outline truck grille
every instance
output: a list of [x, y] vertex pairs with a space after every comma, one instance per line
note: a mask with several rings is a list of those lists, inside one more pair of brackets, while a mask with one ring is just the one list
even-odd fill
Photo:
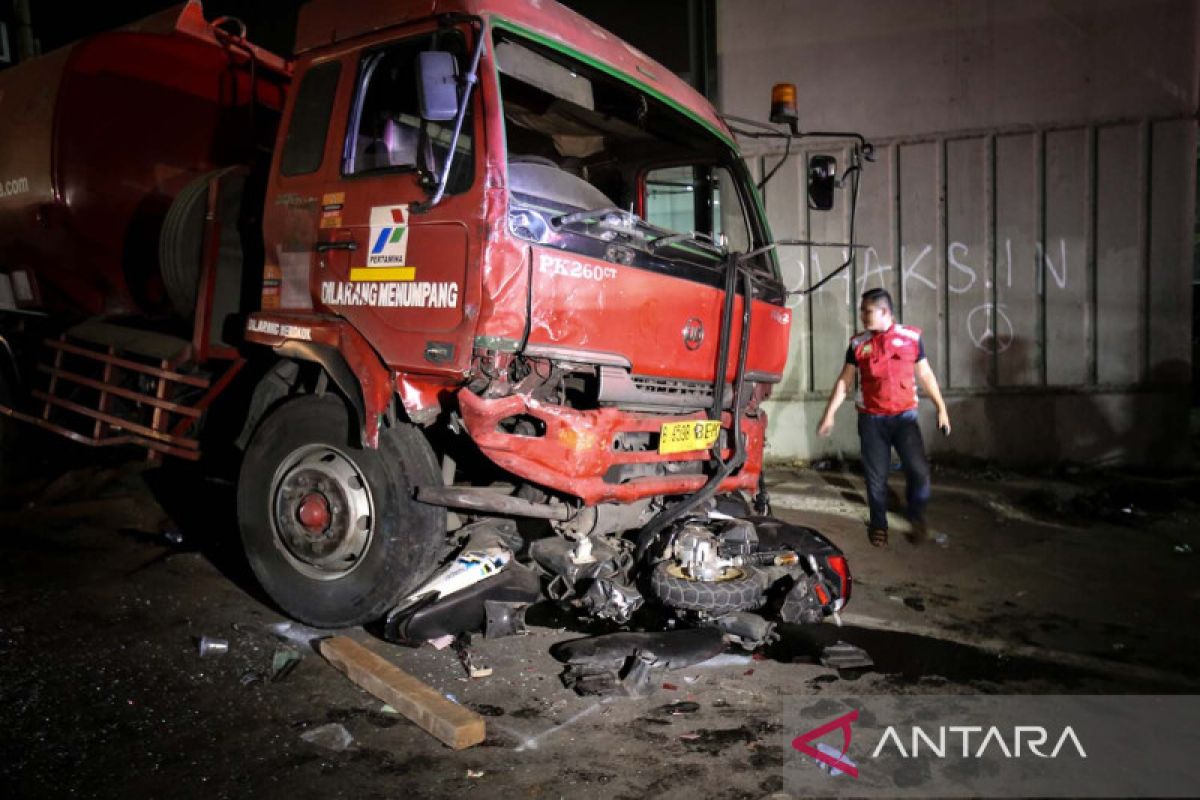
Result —
[[[670, 408], [683, 411], [698, 410], [711, 407], [713, 392], [711, 383], [646, 376], [631, 375], [628, 371], [615, 367], [600, 367], [599, 402], [603, 405], [611, 405], [633, 409], [641, 408], [654, 409]], [[728, 406], [732, 390], [727, 384], [724, 405]]]

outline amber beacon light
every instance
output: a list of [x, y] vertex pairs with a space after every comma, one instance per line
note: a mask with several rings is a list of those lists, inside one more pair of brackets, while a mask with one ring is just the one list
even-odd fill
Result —
[[773, 86], [771, 94], [771, 102], [770, 121], [777, 124], [795, 124], [798, 120], [796, 98], [797, 92], [794, 84], [786, 83], [780, 83]]

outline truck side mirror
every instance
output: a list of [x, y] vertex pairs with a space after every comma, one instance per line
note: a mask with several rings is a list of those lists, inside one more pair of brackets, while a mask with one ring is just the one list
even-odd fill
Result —
[[444, 51], [428, 51], [419, 53], [418, 66], [420, 114], [425, 121], [453, 121], [458, 115], [458, 96], [457, 61], [452, 53]]
[[831, 156], [821, 155], [815, 155], [809, 158], [808, 173], [808, 185], [809, 207], [814, 210], [830, 210], [834, 204], [834, 194], [837, 184], [837, 166], [836, 159]]

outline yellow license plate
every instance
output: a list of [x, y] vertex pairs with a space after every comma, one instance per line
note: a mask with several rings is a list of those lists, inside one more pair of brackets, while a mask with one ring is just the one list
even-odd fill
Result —
[[693, 420], [684, 422], [666, 423], [662, 425], [658, 453], [665, 454], [687, 452], [711, 448], [717, 440], [721, 429], [720, 421]]

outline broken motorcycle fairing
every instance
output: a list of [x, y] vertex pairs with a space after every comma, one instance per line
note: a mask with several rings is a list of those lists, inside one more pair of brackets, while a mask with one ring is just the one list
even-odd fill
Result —
[[[625, 625], [646, 601], [657, 604], [685, 623], [714, 631], [718, 637], [751, 650], [773, 641], [776, 621], [814, 624], [837, 614], [851, 596], [851, 577], [842, 552], [818, 531], [770, 517], [735, 518], [715, 510], [684, 518], [664, 531], [661, 549], [640, 563], [634, 556], [634, 542], [615, 535], [578, 536], [574, 541], [555, 536], [535, 540], [528, 548], [527, 567], [511, 555], [522, 548], [511, 522], [487, 521], [473, 524], [465, 546], [453, 562], [388, 616], [384, 631], [388, 639], [414, 644], [448, 635], [483, 629], [489, 638], [523, 632], [523, 609], [543, 597], [572, 606], [590, 617]], [[475, 581], [463, 586], [463, 570], [472, 568]], [[649, 659], [643, 668], [658, 670], [657, 660]], [[495, 569], [479, 568], [480, 561], [499, 566]]]
[[642, 697], [654, 692], [663, 674], [668, 670], [684, 668], [708, 660], [722, 651], [725, 643], [721, 631], [714, 628], [695, 628], [660, 632], [618, 633], [563, 642], [551, 648], [551, 655], [568, 665], [562, 677], [565, 686], [581, 694], [622, 694], [633, 697]]
[[384, 622], [384, 635], [388, 640], [408, 644], [419, 644], [428, 640], [482, 629], [489, 638], [524, 633], [524, 609], [541, 598], [541, 585], [537, 573], [513, 561], [513, 551], [520, 549], [523, 543], [513, 523], [507, 520], [487, 520], [463, 527], [466, 540], [459, 554], [430, 580], [389, 613]]

